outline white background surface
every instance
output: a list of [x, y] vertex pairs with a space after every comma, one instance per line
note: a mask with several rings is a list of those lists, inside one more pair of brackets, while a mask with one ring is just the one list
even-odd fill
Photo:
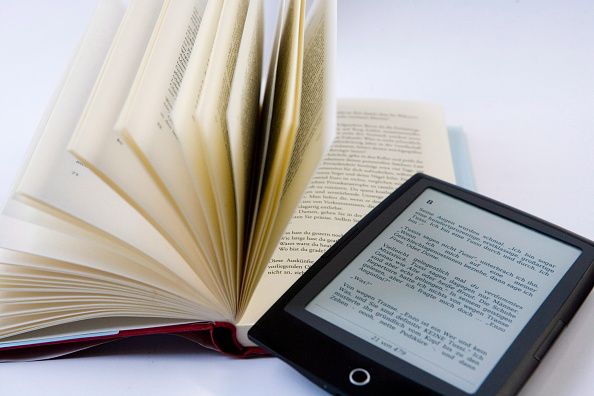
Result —
[[[437, 102], [444, 105], [449, 125], [463, 127], [467, 139], [477, 191], [527, 211], [594, 240], [594, 2], [549, 0], [339, 1], [338, 22], [338, 95], [342, 97], [376, 97]], [[0, 395], [101, 395], [105, 394], [150, 395], [274, 395], [278, 394], [307, 395], [324, 393], [274, 357], [239, 361], [173, 338], [156, 337], [115, 343], [66, 358], [49, 361], [0, 365]], [[95, 6], [97, 0], [1, 0], [0, 13], [0, 195], [4, 197], [66, 63]], [[594, 298], [589, 298], [521, 392], [525, 395], [594, 395]]]

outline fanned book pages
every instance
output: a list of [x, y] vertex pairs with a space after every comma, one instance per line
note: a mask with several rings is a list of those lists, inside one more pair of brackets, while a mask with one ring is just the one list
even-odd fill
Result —
[[443, 114], [435, 105], [381, 100], [335, 100], [336, 0], [274, 2], [275, 32], [264, 32], [264, 0], [132, 0], [126, 9], [114, 0], [101, 2], [57, 92], [0, 218], [0, 360], [34, 359], [52, 357], [122, 337], [153, 333], [175, 333], [231, 354], [246, 355], [261, 353], [247, 338], [247, 330], [306, 269], [352, 225], [413, 173], [422, 172], [454, 182], [454, 172]]

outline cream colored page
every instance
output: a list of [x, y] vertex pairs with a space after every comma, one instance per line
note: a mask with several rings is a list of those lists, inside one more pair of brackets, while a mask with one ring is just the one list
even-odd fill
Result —
[[[16, 198], [68, 221], [75, 223], [89, 231], [111, 236], [115, 244], [120, 246], [129, 245], [145, 254], [154, 258], [186, 279], [195, 281], [195, 287], [207, 290], [196, 275], [187, 271], [187, 266], [182, 258], [153, 226], [121, 197], [87, 168], [83, 163], [72, 156], [66, 151], [66, 147], [78, 120], [84, 104], [89, 94], [117, 27], [117, 14], [103, 17], [99, 20], [93, 19], [77, 56], [45, 124], [40, 137], [15, 192]], [[88, 231], [85, 236], [92, 238]]]
[[[36, 256], [26, 253], [0, 249], [0, 254], [3, 258], [3, 262], [0, 266], [1, 279], [0, 283], [4, 288], [3, 301], [17, 297], [21, 295], [25, 298], [42, 301], [51, 298], [51, 292], [74, 292], [82, 294], [93, 293], [110, 293], [114, 295], [130, 297], [132, 299], [154, 299], [154, 289], [140, 282], [88, 268], [80, 268], [64, 272], [69, 265], [72, 269], [73, 265], [48, 258]], [[178, 297], [161, 292], [159, 299], [164, 303], [169, 304], [174, 303], [182, 307], [188, 304]]]
[[[148, 266], [142, 262], [133, 260], [116, 251], [102, 246], [90, 241], [82, 239], [18, 219], [2, 215], [0, 225], [0, 247], [74, 264], [82, 268], [88, 268], [118, 277], [122, 277], [148, 285], [156, 291], [160, 289], [181, 296], [189, 301], [196, 300], [196, 306], [206, 305], [207, 301], [202, 293], [184, 283], [184, 279], [176, 276], [171, 276], [171, 273], [158, 267]], [[0, 256], [1, 261], [4, 256]]]
[[257, 220], [256, 216], [260, 208], [260, 202], [264, 181], [264, 171], [266, 167], [266, 159], [268, 155], [268, 145], [270, 138], [272, 116], [275, 94], [275, 87], [277, 79], [278, 60], [280, 41], [283, 25], [287, 0], [281, 0], [278, 5], [277, 16], [275, 20], [275, 27], [271, 45], [271, 51], [263, 94], [263, 101], [261, 106], [258, 135], [256, 140], [253, 165], [253, 170], [249, 196], [250, 198], [246, 227], [246, 246], [248, 246], [246, 253], [249, 258], [252, 248], [251, 244], [254, 238], [254, 231], [256, 226]]
[[215, 250], [216, 262], [212, 264], [222, 280], [221, 270], [217, 264], [223, 260], [223, 252], [220, 228], [216, 211], [212, 209], [215, 205], [213, 187], [210, 182], [205, 159], [202, 153], [202, 148], [194, 120], [194, 112], [199, 98], [220, 19], [223, 1], [209, 1], [204, 12], [203, 18], [192, 48], [185, 72], [177, 93], [177, 99], [171, 112], [171, 118], [175, 132], [178, 137], [183, 159], [189, 173], [192, 185], [198, 197], [198, 204], [209, 209], [204, 211], [205, 220], [202, 226], [207, 227]]
[[[80, 203], [101, 222], [83, 220], [115, 236], [125, 235], [126, 240], [134, 239], [134, 245], [145, 251], [171, 243], [184, 259], [181, 264], [174, 255], [170, 260], [164, 261], [163, 265], [174, 265], [177, 271], [187, 274], [188, 263], [201, 263], [204, 259], [179, 214], [131, 148], [113, 128], [138, 68], [155, 23], [159, 25], [167, 9], [167, 4], [162, 8], [159, 2], [149, 2], [140, 1], [131, 5], [131, 16], [122, 28], [125, 32], [110, 53], [109, 61], [103, 69], [88, 106], [78, 127], [75, 139], [71, 143], [70, 149], [81, 159], [79, 163], [81, 168], [90, 167], [104, 182], [94, 177], [88, 178], [94, 184], [83, 189], [98, 203], [73, 199], [74, 204]], [[194, 274], [192, 278], [196, 281], [196, 287], [205, 288], [203, 281]], [[124, 205], [128, 214], [123, 214], [115, 210], [118, 206]], [[208, 274], [198, 268], [199, 275], [208, 281]], [[146, 219], [138, 226], [139, 221], [129, 221], [132, 217]], [[140, 8], [140, 12], [134, 13], [135, 5]], [[150, 8], [152, 13], [146, 14]], [[160, 250], [168, 249], [162, 246]]]
[[[304, 33], [303, 80], [301, 94], [301, 105], [296, 139], [284, 184], [280, 206], [263, 259], [257, 263], [263, 269], [285, 229], [299, 201], [322, 157], [329, 147], [336, 133], [335, 63], [336, 53], [336, 0], [317, 0], [309, 11]], [[255, 280], [251, 283], [255, 286], [260, 273], [254, 272]]]
[[[94, 200], [95, 195], [90, 191], [96, 180], [90, 171], [73, 157], [65, 154], [65, 147], [92, 89], [94, 80], [97, 76], [123, 14], [117, 9], [105, 9], [100, 7], [97, 12], [93, 17], [67, 73], [45, 122], [38, 131], [38, 139], [27, 161], [13, 193], [17, 196], [30, 196], [58, 209], [71, 211], [84, 218], [96, 220], [101, 224], [103, 219], [87, 207], [87, 202]], [[63, 193], [66, 191], [74, 191], [81, 199], [73, 201]]]
[[[60, 335], [66, 325], [95, 318], [98, 324], [115, 317], [128, 317], [127, 325], [133, 328], [142, 328], [151, 323], [174, 324], [183, 321], [196, 321], [183, 312], [171, 307], [167, 302], [161, 301], [153, 302], [140, 297], [122, 297], [110, 292], [92, 292], [82, 293], [64, 290], [52, 292], [52, 297], [45, 302], [29, 298], [20, 294], [13, 294], [9, 299], [5, 300], [0, 311], [0, 342], [14, 340], [14, 336], [22, 335], [18, 338], [26, 338], [30, 331], [36, 332], [43, 329], [45, 334], [52, 336]], [[54, 326], [61, 326], [57, 330]], [[10, 289], [9, 283], [6, 287]]]
[[[262, 69], [264, 22], [264, 9], [262, 0], [252, 0], [249, 5], [230, 91], [227, 112], [227, 123], [236, 202], [238, 241], [238, 246], [243, 246], [246, 213], [249, 200], [250, 187], [253, 179], [253, 170], [255, 161], [256, 143], [258, 128], [260, 101], [259, 103]], [[244, 258], [239, 257], [237, 262], [242, 263]], [[240, 272], [241, 266], [237, 266]]]
[[92, 242], [3, 215], [0, 221], [0, 266], [0, 278], [4, 285], [0, 294], [1, 309], [0, 320], [0, 335], [9, 335], [17, 332], [90, 317], [119, 316], [123, 315], [170, 318], [184, 318], [188, 320], [231, 320], [233, 317], [220, 314], [219, 307], [190, 285], [184, 284], [184, 280], [159, 267], [148, 266]]
[[[92, 285], [68, 292], [71, 301], [79, 307], [81, 312], [70, 319], [80, 320], [93, 309], [93, 304], [85, 299], [92, 294], [105, 296], [104, 301], [97, 306], [104, 316], [117, 315], [119, 311], [114, 311], [112, 303], [117, 299], [119, 307], [131, 314], [137, 315], [201, 319], [222, 318], [215, 314], [201, 295], [191, 290], [181, 291], [178, 282], [170, 280], [150, 268], [144, 267], [114, 252], [93, 244], [47, 229], [14, 219], [3, 217], [0, 226], [0, 244], [9, 249], [0, 249], [0, 263], [20, 266], [23, 270], [21, 280], [26, 276], [43, 281], [44, 277], [34, 277], [36, 269], [50, 271], [63, 279], [77, 280], [75, 276], [70, 278], [69, 275], [78, 274], [91, 280], [95, 278], [102, 281], [113, 283], [115, 287], [106, 287], [101, 290]], [[16, 292], [4, 287], [0, 302], [11, 304], [0, 304], [3, 313], [0, 317], [0, 328], [10, 327], [22, 324], [29, 312], [38, 316], [38, 320], [45, 321], [54, 312], [58, 315], [64, 315], [66, 299], [55, 300], [59, 292], [46, 285], [38, 285], [33, 289], [27, 290], [21, 287]], [[118, 287], [121, 283], [127, 286], [125, 291]], [[139, 310], [139, 302], [147, 308]], [[20, 308], [19, 302], [28, 304]], [[151, 305], [155, 307], [154, 311], [148, 310]]]
[[[178, 293], [189, 293], [197, 295], [196, 301], [202, 301], [200, 304], [210, 301], [207, 305], [218, 305], [211, 294], [203, 292], [208, 290], [184, 262], [169, 245], [158, 244], [148, 247], [152, 250], [143, 252], [105, 233], [69, 218], [52, 215], [51, 211], [38, 209], [15, 200], [8, 200], [3, 210], [3, 214], [18, 220], [22, 223], [31, 225], [30, 230], [43, 228], [48, 230], [39, 230], [49, 235], [56, 233], [67, 235], [73, 239], [85, 244], [89, 242], [104, 249], [116, 252], [135, 268], [146, 268], [146, 272], [152, 272], [165, 278], [170, 282], [174, 282]], [[35, 242], [37, 231], [32, 236], [26, 239], [26, 244], [21, 244], [20, 249], [29, 253], [39, 255], [47, 254], [40, 251], [40, 245]], [[80, 262], [71, 257], [66, 258], [71, 262], [77, 262], [80, 267], [87, 265], [87, 261], [95, 262], [95, 257], [91, 254], [89, 258], [77, 258]], [[14, 249], [15, 246], [6, 242], [12, 237], [0, 234], [0, 240], [4, 243], [3, 247]], [[118, 260], [115, 274], [126, 269], [122, 260]], [[78, 252], [80, 248], [77, 242], [72, 247], [72, 252]], [[111, 268], [113, 263], [108, 261], [104, 264], [104, 270]], [[70, 252], [66, 250], [59, 250], [60, 254], [66, 254]], [[8, 222], [15, 222], [11, 219], [7, 219]], [[22, 225], [20, 229], [26, 229]]]
[[[124, 224], [140, 230], [150, 225], [141, 217], [124, 201], [99, 179], [81, 162], [67, 153], [66, 147], [84, 106], [119, 23], [121, 16], [119, 9], [105, 15], [99, 13], [92, 20], [59, 94], [46, 122], [41, 129], [39, 138], [15, 191], [16, 197], [46, 207], [50, 207], [70, 215], [124, 239]], [[146, 236], [152, 243], [159, 245], [162, 238], [149, 232]], [[106, 208], [103, 212], [95, 208]], [[142, 238], [138, 237], [136, 241], [140, 243]]]
[[221, 21], [218, 27], [202, 90], [194, 116], [196, 131], [201, 144], [202, 154], [205, 160], [210, 182], [213, 188], [215, 208], [219, 223], [224, 255], [223, 260], [220, 264], [225, 270], [228, 290], [235, 296], [237, 295], [236, 274], [238, 255], [236, 209], [228, 131], [226, 123], [226, 114], [232, 80], [249, 2], [243, 1], [225, 1], [221, 14]]
[[125, 137], [158, 184], [165, 190], [165, 194], [185, 221], [187, 231], [193, 234], [205, 260], [212, 265], [217, 262], [214, 248], [196, 190], [192, 186], [190, 175], [185, 165], [180, 147], [171, 118], [171, 112], [177, 96], [204, 13], [207, 0], [185, 0], [171, 2], [161, 22], [155, 30], [152, 39], [141, 63], [129, 96], [116, 127]]
[[[142, 297], [154, 301], [168, 301], [174, 309], [184, 309], [195, 314], [194, 318], [202, 319], [213, 315], [212, 305], [193, 289], [181, 286], [178, 279], [172, 280], [148, 268], [131, 261], [117, 253], [85, 241], [78, 240], [67, 235], [17, 220], [13, 219], [6, 221], [18, 235], [7, 234], [5, 225], [1, 226], [2, 247], [0, 247], [0, 263], [8, 265], [2, 268], [2, 281], [12, 278], [14, 282], [37, 282], [36, 290], [30, 291], [30, 298], [43, 301], [50, 297], [55, 282], [75, 288], [83, 287], [84, 292], [102, 291], [132, 297]], [[33, 239], [39, 244], [33, 249], [29, 249], [30, 245], [24, 239], [31, 236], [35, 232]], [[72, 257], [80, 257], [77, 262], [70, 261]], [[6, 293], [2, 293], [2, 299], [11, 297]], [[218, 313], [212, 317], [221, 318]]]
[[337, 136], [329, 152], [314, 175], [291, 221], [279, 243], [257, 287], [247, 311], [241, 321], [245, 328], [254, 323], [307, 268], [341, 236], [396, 188], [416, 172], [423, 172], [451, 182], [455, 182], [454, 172], [444, 118], [440, 108], [429, 104], [383, 100], [345, 99], [338, 101]]
[[[68, 149], [83, 157], [93, 159], [96, 151], [104, 147], [106, 138], [105, 131], [111, 129], [135, 74], [156, 20], [162, 7], [163, 0], [150, 1], [136, 0], [130, 4], [92, 92], [89, 100], [74, 133], [71, 138], [66, 134], [72, 127], [65, 122], [66, 115], [56, 114], [56, 118], [61, 119], [64, 123], [56, 122], [55, 128], [45, 131], [39, 149], [47, 152], [43, 159], [30, 164], [28, 168], [38, 167], [42, 169], [49, 163], [66, 158], [66, 162], [75, 161], [76, 167], [70, 173], [68, 179], [71, 183], [62, 187], [54, 178], [46, 178], [55, 189], [76, 192], [75, 196], [68, 194], [60, 194], [60, 199], [66, 202], [62, 205], [54, 205], [43, 198], [43, 194], [29, 194], [33, 199], [37, 199], [99, 228], [115, 236], [123, 237], [122, 232], [130, 228], [146, 231], [133, 234], [146, 239], [153, 231], [153, 227], [109, 187], [89, 171], [82, 161], [73, 159], [63, 149], [63, 142], [69, 140]], [[147, 247], [154, 246], [156, 239], [163, 239], [156, 233], [147, 240]], [[111, 211], [96, 211], [96, 207], [111, 206]], [[72, 112], [70, 124], [76, 123], [78, 115]], [[39, 180], [33, 180], [30, 185], [39, 185]], [[139, 240], [134, 244], [142, 246], [143, 242]], [[116, 161], [121, 157], [117, 155], [112, 158]], [[157, 251], [171, 250], [162, 248]], [[84, 99], [75, 99], [83, 103]], [[87, 83], [93, 80], [90, 76]]]
[[261, 261], [279, 205], [283, 184], [296, 134], [300, 101], [303, 52], [303, 22], [305, 5], [302, 0], [290, 1], [287, 6], [280, 39], [272, 112], [269, 138], [264, 170], [262, 192], [256, 217], [256, 226], [250, 242], [250, 248], [247, 261], [248, 279], [253, 277], [254, 272], [258, 272], [257, 263]]

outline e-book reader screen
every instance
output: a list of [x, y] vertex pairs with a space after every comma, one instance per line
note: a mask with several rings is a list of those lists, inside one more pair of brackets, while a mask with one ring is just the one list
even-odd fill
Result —
[[465, 392], [472, 393], [477, 390], [536, 311], [581, 253], [579, 249], [432, 188], [426, 189], [326, 286], [304, 308], [312, 314]]

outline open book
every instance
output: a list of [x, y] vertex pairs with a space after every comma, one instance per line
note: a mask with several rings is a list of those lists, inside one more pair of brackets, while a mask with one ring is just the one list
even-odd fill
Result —
[[270, 60], [264, 61], [264, 1], [132, 0], [127, 9], [110, 0], [100, 3], [34, 143], [31, 152], [0, 216], [0, 361], [51, 357], [134, 334], [175, 333], [233, 354], [244, 355], [261, 352], [247, 339], [247, 330], [311, 263], [366, 213], [412, 174], [420, 171], [454, 182], [454, 172], [443, 114], [434, 105], [391, 101], [345, 100], [335, 100], [336, 1], [316, 0], [306, 8], [304, 0], [288, 0], [278, 7], [275, 32], [270, 42]]

